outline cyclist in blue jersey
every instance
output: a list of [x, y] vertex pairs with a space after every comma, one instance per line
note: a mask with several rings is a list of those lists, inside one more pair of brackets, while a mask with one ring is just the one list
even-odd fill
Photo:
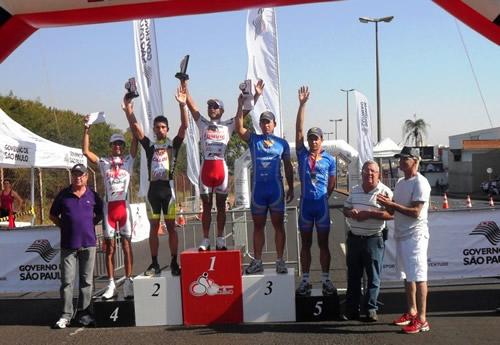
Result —
[[268, 111], [261, 113], [259, 123], [262, 134], [256, 134], [249, 131], [243, 126], [244, 113], [242, 109], [243, 99], [241, 95], [238, 101], [238, 109], [236, 117], [236, 132], [249, 146], [252, 158], [253, 169], [252, 182], [252, 194], [251, 209], [254, 226], [253, 240], [254, 244], [254, 258], [250, 264], [245, 270], [245, 274], [254, 274], [263, 272], [262, 254], [265, 238], [264, 231], [268, 209], [271, 215], [271, 221], [275, 230], [275, 242], [277, 254], [276, 272], [280, 274], [287, 274], [287, 269], [283, 256], [286, 238], [284, 224], [285, 196], [281, 172], [281, 161], [283, 161], [285, 174], [288, 186], [286, 197], [287, 202], [292, 201], [294, 196], [293, 187], [293, 169], [291, 164], [289, 144], [285, 139], [275, 136], [273, 132], [276, 125], [274, 113]]
[[304, 125], [305, 107], [310, 95], [308, 87], [302, 86], [298, 91], [299, 106], [296, 121], [296, 150], [298, 162], [298, 170], [301, 183], [301, 194], [299, 212], [299, 228], [301, 236], [301, 250], [300, 255], [303, 274], [300, 284], [296, 291], [296, 295], [310, 295], [312, 287], [309, 275], [311, 260], [311, 249], [314, 225], [316, 225], [318, 246], [320, 250], [321, 278], [323, 295], [331, 295], [336, 293], [336, 289], [329, 277], [329, 273], [331, 257], [328, 245], [328, 240], [330, 229], [330, 220], [328, 200], [335, 187], [336, 181], [336, 163], [334, 157], [322, 149], [323, 135], [322, 130], [317, 127], [310, 128], [307, 133], [308, 150], [304, 144]]

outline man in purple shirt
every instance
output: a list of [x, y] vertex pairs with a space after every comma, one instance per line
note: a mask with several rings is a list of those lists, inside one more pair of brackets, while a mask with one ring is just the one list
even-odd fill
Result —
[[95, 224], [102, 220], [103, 214], [103, 203], [97, 193], [87, 187], [87, 168], [82, 164], [75, 164], [71, 170], [71, 185], [58, 193], [50, 209], [50, 218], [61, 231], [61, 282], [60, 293], [63, 300], [63, 308], [61, 317], [53, 327], [61, 329], [66, 328], [73, 317], [73, 284], [78, 266], [79, 270], [79, 297], [78, 301], [79, 323], [86, 326], [94, 322], [93, 318], [89, 310], [92, 294], [93, 284], [93, 272], [96, 250], [96, 243]]

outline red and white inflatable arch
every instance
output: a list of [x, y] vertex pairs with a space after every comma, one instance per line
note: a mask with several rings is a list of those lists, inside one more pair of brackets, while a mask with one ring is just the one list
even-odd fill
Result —
[[[48, 1], [18, 0], [0, 0], [0, 63], [7, 57], [34, 32], [40, 28], [100, 23], [129, 20], [144, 18], [153, 18], [228, 11], [260, 7], [272, 7], [317, 2], [324, 2], [329, 0], [52, 0]], [[500, 9], [499, 1], [483, 0], [433, 0], [438, 4], [465, 23], [495, 43], [500, 45]]]

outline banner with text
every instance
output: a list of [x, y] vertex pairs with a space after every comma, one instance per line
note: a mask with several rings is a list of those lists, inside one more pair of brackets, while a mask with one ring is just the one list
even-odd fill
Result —
[[359, 154], [360, 168], [362, 167], [363, 163], [369, 160], [373, 160], [373, 147], [371, 131], [371, 117], [369, 105], [368, 101], [365, 95], [355, 89], [354, 93], [356, 101], [358, 120], [357, 118], [358, 130], [358, 150]]
[[[432, 280], [500, 276], [500, 211], [493, 209], [489, 210], [474, 210], [433, 212], [429, 212], [429, 225], [430, 237], [428, 253], [428, 279]], [[386, 243], [383, 267], [382, 280], [389, 281], [401, 280], [399, 274], [396, 270], [396, 256], [395, 241], [393, 237], [394, 223], [388, 221], [389, 231], [389, 238]]]

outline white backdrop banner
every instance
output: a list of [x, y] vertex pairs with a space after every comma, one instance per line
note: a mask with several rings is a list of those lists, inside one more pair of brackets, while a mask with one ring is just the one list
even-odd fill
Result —
[[248, 11], [246, 29], [246, 39], [248, 59], [247, 79], [251, 79], [254, 85], [260, 79], [264, 80], [265, 86], [262, 95], [254, 106], [254, 108], [251, 114], [255, 131], [260, 134], [259, 119], [261, 113], [265, 111], [271, 111], [275, 115], [276, 121], [276, 126], [274, 132], [276, 136], [282, 137], [282, 119], [280, 101], [279, 53], [278, 48], [276, 14], [274, 8], [257, 8]]
[[360, 167], [362, 167], [363, 163], [369, 160], [373, 160], [373, 147], [371, 131], [371, 117], [369, 105], [368, 101], [365, 95], [355, 89], [354, 93], [356, 101], [358, 120], [357, 118], [358, 130], [358, 151], [359, 155]]
[[130, 208], [132, 220], [132, 233], [131, 242], [139, 242], [149, 238], [150, 224], [147, 215], [146, 203], [139, 203], [137, 204], [130, 204]]
[[[483, 277], [500, 276], [500, 212], [494, 209], [489, 210], [474, 210], [434, 212], [429, 212], [429, 223], [430, 239], [428, 253], [428, 280], [453, 279]], [[389, 224], [389, 238], [386, 242], [385, 256], [383, 266], [382, 280], [389, 281], [400, 280], [399, 274], [396, 270], [395, 259], [395, 241], [393, 237], [394, 224], [391, 220]]]
[[30, 230], [0, 230], [0, 293], [17, 292], [34, 292], [57, 291], [60, 286], [60, 230], [56, 227], [37, 227], [36, 229]]
[[[156, 43], [155, 25], [153, 19], [142, 19], [133, 21], [136, 59], [136, 66], [138, 78], [138, 89], [142, 103], [142, 117], [137, 117], [138, 122], [140, 123], [146, 136], [154, 141], [153, 130], [153, 121], [156, 116], [163, 115], [163, 109], [159, 67]], [[149, 185], [148, 178], [148, 171], [145, 151], [141, 148], [142, 152], [141, 157], [140, 182], [139, 196], [146, 196]], [[135, 111], [139, 110], [136, 107]]]

